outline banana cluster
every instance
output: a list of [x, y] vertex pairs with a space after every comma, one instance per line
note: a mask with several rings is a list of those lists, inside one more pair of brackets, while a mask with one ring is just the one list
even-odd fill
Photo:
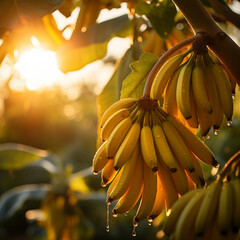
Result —
[[223, 116], [225, 115], [228, 125], [231, 125], [233, 110], [233, 105], [232, 92], [234, 92], [235, 86], [236, 83], [230, 80], [229, 76], [223, 65], [218, 61], [214, 61], [207, 49], [205, 52], [197, 53], [190, 48], [189, 50], [184, 53], [174, 56], [168, 60], [164, 64], [157, 74], [153, 82], [151, 92], [153, 99], [160, 100], [164, 93], [164, 109], [170, 114], [174, 115], [190, 128], [196, 129], [200, 126], [202, 138], [209, 138], [209, 132], [213, 127], [213, 131], [217, 134], [223, 120]]
[[171, 239], [181, 240], [184, 239], [194, 239], [198, 240], [205, 239], [227, 239], [235, 240], [239, 239], [240, 235], [240, 181], [239, 168], [238, 173], [229, 180], [221, 181], [220, 179], [210, 185], [208, 189], [199, 188], [187, 193], [177, 201], [167, 213], [167, 216], [163, 230], [167, 236], [171, 236]]
[[115, 103], [106, 110], [102, 117], [101, 124], [101, 136], [103, 143], [97, 151], [93, 160], [93, 173], [97, 174], [98, 172], [102, 171], [102, 186], [110, 184], [107, 195], [107, 204], [117, 200], [117, 203], [113, 210], [113, 215], [126, 213], [134, 207], [140, 198], [139, 206], [134, 221], [134, 227], [140, 221], [146, 218], [151, 221], [160, 214], [166, 204], [169, 209], [181, 194], [182, 195], [197, 186], [195, 184], [205, 185], [202, 168], [199, 162], [199, 159], [206, 164], [216, 166], [218, 164], [212, 153], [200, 139], [198, 138], [179, 121], [175, 117], [168, 114], [159, 107], [157, 101], [146, 98], [137, 99], [131, 98], [124, 98]]

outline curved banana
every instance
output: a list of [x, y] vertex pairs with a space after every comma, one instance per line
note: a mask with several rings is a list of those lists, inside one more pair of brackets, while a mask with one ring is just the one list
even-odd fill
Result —
[[180, 215], [185, 207], [195, 194], [196, 194], [200, 191], [202, 191], [202, 189], [195, 189], [185, 194], [173, 204], [173, 206], [169, 209], [167, 213], [167, 217], [163, 227], [163, 230], [167, 236], [168, 236], [172, 235], [175, 231], [176, 224], [178, 220]]
[[182, 137], [174, 126], [168, 121], [166, 120], [162, 122], [162, 127], [165, 134], [170, 147], [176, 157], [176, 159], [180, 162], [181, 166], [189, 172], [193, 172], [194, 171], [193, 162], [192, 158], [188, 149]]
[[127, 134], [132, 125], [132, 119], [129, 117], [128, 117], [123, 120], [115, 127], [110, 135], [106, 145], [106, 154], [108, 158], [113, 158], [117, 152], [123, 140]]
[[100, 124], [101, 129], [102, 128], [106, 121], [117, 111], [124, 108], [128, 108], [132, 106], [136, 103], [137, 99], [131, 98], [123, 98], [113, 104], [106, 110], [102, 116]]
[[150, 167], [144, 162], [143, 167], [144, 165], [144, 184], [143, 188], [142, 197], [136, 214], [133, 220], [134, 225], [144, 219], [148, 217], [152, 210], [154, 205], [156, 196], [157, 188], [157, 175], [153, 173]]
[[101, 139], [103, 142], [107, 140], [114, 128], [124, 119], [129, 116], [130, 112], [131, 112], [131, 108], [124, 108], [117, 111], [106, 121], [101, 130]]
[[212, 113], [212, 107], [210, 103], [206, 92], [205, 85], [205, 80], [206, 74], [204, 66], [201, 61], [201, 59], [199, 55], [197, 58], [197, 61], [193, 69], [192, 74], [192, 86], [194, 97], [196, 101], [197, 106], [202, 109], [202, 111], [207, 113], [210, 114]]
[[233, 232], [237, 233], [239, 231], [240, 225], [240, 193], [240, 179], [239, 177], [234, 179], [229, 183], [231, 183], [234, 195], [234, 202], [233, 204], [234, 208], [232, 224], [233, 224]]
[[141, 156], [140, 157], [137, 162], [137, 166], [135, 174], [132, 175], [134, 175], [129, 187], [125, 194], [120, 198], [113, 210], [113, 214], [122, 214], [126, 213], [132, 209], [135, 206], [139, 199], [141, 195], [143, 187], [143, 160]]
[[141, 130], [140, 136], [141, 150], [143, 158], [146, 164], [151, 168], [153, 172], [157, 172], [158, 168], [158, 161], [153, 138], [152, 130], [149, 124], [149, 112], [146, 112], [145, 116], [144, 117], [144, 121], [143, 126]]
[[190, 199], [188, 203], [183, 210], [180, 215], [176, 225], [176, 232], [175, 230], [176, 236], [176, 240], [191, 239], [189, 236], [191, 236], [191, 234], [195, 232], [193, 231], [194, 225], [194, 221], [198, 213], [199, 209], [201, 205], [202, 200], [205, 194], [205, 192], [203, 189], [202, 191], [196, 192], [194, 196]]
[[94, 174], [96, 174], [104, 168], [104, 167], [107, 163], [109, 159], [106, 156], [106, 143], [108, 142], [104, 142], [98, 149], [95, 154], [93, 160], [92, 168], [93, 168], [92, 170]]
[[186, 64], [183, 66], [179, 74], [178, 79], [177, 85], [176, 94], [177, 103], [178, 107], [185, 119], [189, 119], [192, 117], [191, 112], [190, 93], [191, 78], [192, 74], [193, 67], [195, 56], [195, 54], [193, 53]]
[[215, 158], [214, 155], [208, 147], [196, 136], [190, 131], [179, 121], [174, 117], [170, 115], [166, 116], [167, 120], [173, 124], [179, 133], [190, 150], [203, 162], [208, 165], [217, 166], [218, 166], [218, 163]]
[[132, 182], [133, 174], [136, 168], [140, 153], [140, 149], [139, 144], [136, 144], [135, 148], [130, 158], [126, 163], [122, 169], [121, 168], [122, 172], [121, 176], [118, 180], [117, 183], [113, 189], [109, 189], [108, 192], [108, 200], [106, 200], [110, 203], [122, 197], [129, 187], [130, 183]]
[[102, 180], [101, 185], [104, 187], [112, 181], [115, 176], [117, 172], [113, 167], [114, 165], [114, 161], [113, 159], [109, 159], [109, 160], [105, 166], [102, 170], [101, 175]]
[[152, 87], [152, 95], [153, 99], [160, 100], [164, 91], [165, 88], [170, 78], [182, 62], [187, 54], [189, 54], [189, 51], [179, 55], [176, 55], [167, 60], [160, 69], [156, 75], [153, 82]]
[[215, 220], [214, 217], [216, 215], [220, 192], [221, 190], [221, 182], [219, 181], [215, 182], [208, 187], [210, 188], [207, 189], [197, 216], [195, 222], [195, 233], [200, 236], [202, 236], [206, 231], [208, 226]]
[[133, 152], [136, 145], [138, 141], [140, 133], [141, 128], [140, 124], [139, 119], [133, 123], [131, 127], [125, 137], [116, 153], [114, 160], [114, 166], [115, 170], [117, 170], [121, 168], [126, 162], [129, 158]]
[[228, 182], [227, 182], [223, 184], [222, 187], [220, 194], [218, 209], [218, 225], [219, 229], [222, 234], [226, 234], [230, 231], [232, 218], [233, 214], [233, 192], [232, 185]]

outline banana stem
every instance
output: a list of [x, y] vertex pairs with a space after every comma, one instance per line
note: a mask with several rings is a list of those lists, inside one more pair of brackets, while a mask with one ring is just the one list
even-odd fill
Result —
[[225, 177], [229, 170], [235, 162], [239, 160], [240, 158], [240, 150], [234, 154], [228, 161], [224, 166], [222, 170], [221, 171], [220, 175], [220, 179], [223, 179]]
[[152, 84], [156, 74], [167, 60], [171, 57], [177, 52], [181, 49], [190, 44], [197, 39], [199, 39], [203, 37], [201, 33], [197, 33], [197, 34], [192, 37], [191, 37], [180, 42], [164, 53], [156, 63], [150, 72], [146, 81], [143, 93], [143, 98], [150, 98], [150, 93]]

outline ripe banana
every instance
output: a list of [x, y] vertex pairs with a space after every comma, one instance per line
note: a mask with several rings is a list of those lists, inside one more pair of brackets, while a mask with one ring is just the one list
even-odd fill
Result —
[[104, 187], [112, 181], [115, 176], [117, 172], [113, 167], [114, 165], [114, 161], [113, 159], [109, 159], [109, 160], [103, 169], [102, 172], [101, 176], [102, 180], [101, 185]]

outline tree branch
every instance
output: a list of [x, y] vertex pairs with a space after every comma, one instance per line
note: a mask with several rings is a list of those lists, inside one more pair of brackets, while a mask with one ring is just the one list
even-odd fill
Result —
[[208, 12], [199, 0], [190, 1], [188, 0], [171, 0], [176, 4], [187, 20], [195, 32], [205, 32], [212, 38], [212, 42], [209, 47], [216, 55], [220, 59], [227, 69], [232, 78], [240, 85], [240, 69], [239, 65], [240, 55], [240, 49], [238, 45], [226, 34], [222, 30], [215, 22]]

